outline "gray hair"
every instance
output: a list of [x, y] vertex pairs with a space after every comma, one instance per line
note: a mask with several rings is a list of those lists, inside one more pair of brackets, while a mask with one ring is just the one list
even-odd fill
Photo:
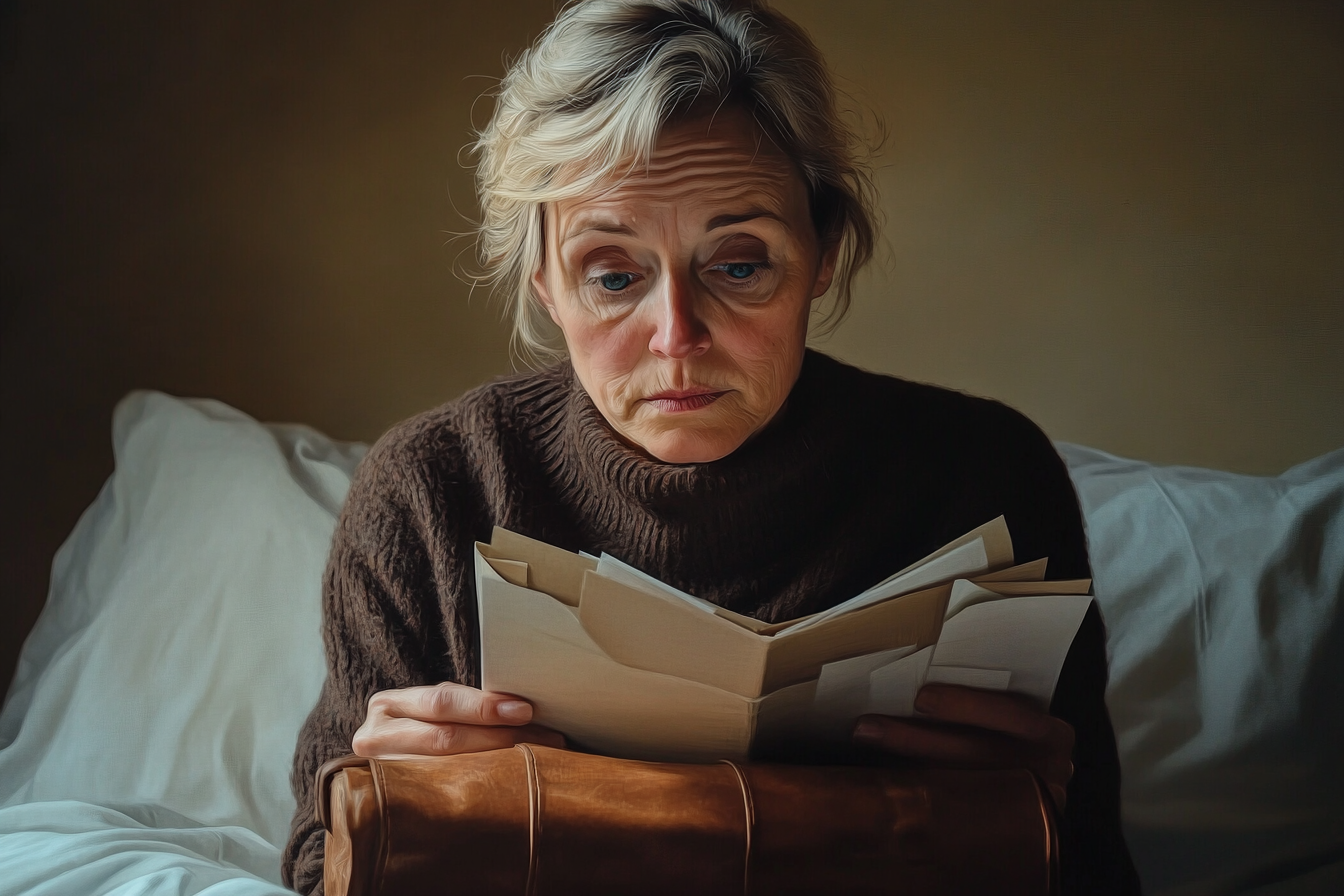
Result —
[[694, 107], [733, 105], [746, 110], [765, 134], [797, 165], [807, 185], [812, 219], [822, 246], [839, 246], [834, 303], [821, 325], [832, 328], [847, 312], [856, 271], [871, 258], [875, 239], [874, 192], [869, 171], [855, 156], [860, 141], [838, 113], [834, 85], [817, 48], [798, 26], [759, 0], [581, 0], [567, 6], [536, 42], [513, 63], [497, 90], [495, 112], [472, 148], [478, 157], [476, 177], [482, 217], [476, 233], [482, 276], [506, 299], [514, 323], [514, 351], [531, 361], [544, 362], [564, 356], [553, 325], [530, 284], [544, 257], [543, 204], [586, 194], [603, 180], [635, 169], [649, 160], [664, 125]]

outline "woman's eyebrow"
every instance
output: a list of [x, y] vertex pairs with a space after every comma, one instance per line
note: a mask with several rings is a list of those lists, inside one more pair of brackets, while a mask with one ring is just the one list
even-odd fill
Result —
[[781, 216], [773, 212], [763, 209], [753, 209], [743, 213], [716, 216], [710, 220], [706, 228], [707, 232], [723, 227], [761, 218], [769, 218], [777, 221], [787, 229], [789, 226], [787, 221]]
[[561, 240], [562, 245], [588, 232], [595, 232], [634, 236], [634, 229], [613, 219], [586, 217], [582, 217], [577, 220], [567, 229]]

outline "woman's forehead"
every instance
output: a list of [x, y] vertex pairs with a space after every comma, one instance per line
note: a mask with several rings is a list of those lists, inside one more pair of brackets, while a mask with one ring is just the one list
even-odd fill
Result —
[[586, 229], [595, 222], [618, 220], [652, 207], [673, 205], [689, 211], [693, 208], [708, 216], [743, 214], [754, 208], [782, 218], [794, 214], [806, 214], [806, 187], [794, 164], [752, 125], [733, 121], [696, 121], [667, 128], [647, 162], [626, 167], [596, 184], [589, 194], [557, 202], [555, 208], [562, 238], [575, 229]]
[[717, 114], [700, 116], [668, 125], [662, 131], [649, 158], [629, 169], [621, 180], [636, 178], [642, 174], [647, 182], [654, 183], [708, 170], [730, 169], [736, 172], [759, 172], [761, 176], [777, 179], [794, 168], [790, 159], [768, 138], [748, 115], [734, 110], [725, 110]]

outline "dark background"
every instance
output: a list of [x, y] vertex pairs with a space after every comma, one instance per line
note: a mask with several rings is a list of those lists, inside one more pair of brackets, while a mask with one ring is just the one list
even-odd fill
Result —
[[[497, 311], [453, 273], [475, 205], [464, 147], [491, 107], [481, 95], [554, 13], [553, 2], [227, 3], [96, 3], [49, 0], [1, 7], [0, 257], [0, 499], [0, 686], [43, 602], [51, 555], [112, 469], [108, 424], [116, 400], [135, 387], [219, 398], [261, 419], [307, 422], [339, 438], [371, 440], [390, 424], [512, 367]], [[885, 122], [887, 138], [875, 160], [886, 214], [885, 241], [845, 327], [819, 347], [865, 366], [991, 395], [1023, 408], [1055, 437], [1145, 459], [1269, 474], [1344, 444], [1344, 4], [1301, 3], [927, 3], [792, 1], [777, 4], [811, 31], [857, 104]]]

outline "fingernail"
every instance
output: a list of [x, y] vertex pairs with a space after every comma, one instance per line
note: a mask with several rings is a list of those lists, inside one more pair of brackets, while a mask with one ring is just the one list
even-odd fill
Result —
[[853, 737], [856, 741], [865, 742], [875, 742], [879, 740], [881, 735], [879, 724], [869, 719], [860, 719], [856, 725], [853, 732]]
[[532, 708], [527, 702], [514, 700], [500, 702], [497, 706], [497, 712], [501, 718], [511, 721], [527, 722], [532, 716]]

